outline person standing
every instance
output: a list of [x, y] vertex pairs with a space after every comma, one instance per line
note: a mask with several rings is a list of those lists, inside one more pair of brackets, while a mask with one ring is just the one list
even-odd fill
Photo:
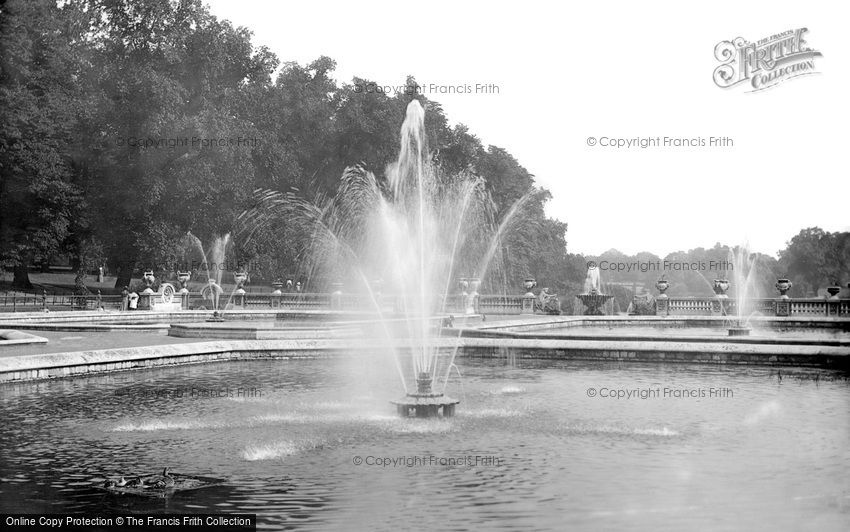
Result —
[[129, 298], [129, 291], [127, 286], [125, 286], [122, 291], [122, 299], [121, 310], [124, 311], [128, 310]]

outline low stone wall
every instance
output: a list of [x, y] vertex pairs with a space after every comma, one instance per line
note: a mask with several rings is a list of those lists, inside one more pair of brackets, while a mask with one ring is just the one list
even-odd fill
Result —
[[[519, 319], [508, 322], [486, 322], [468, 325], [469, 327], [481, 331], [498, 331], [523, 332], [591, 326], [620, 327], [653, 326], [661, 328], [683, 328], [694, 327], [721, 328], [730, 324], [730, 319], [726, 317], [698, 316], [556, 316], [548, 317], [536, 316], [525, 319]], [[824, 329], [850, 331], [850, 319], [845, 318], [807, 317], [776, 317], [754, 316], [747, 321], [752, 326], [782, 330], [801, 329]]]
[[[188, 310], [167, 312], [147, 311], [131, 311], [119, 312], [97, 311], [56, 312], [46, 313], [37, 312], [8, 314], [0, 314], [0, 324], [21, 328], [32, 328], [31, 325], [72, 324], [114, 324], [118, 322], [149, 323], [181, 323], [204, 322], [212, 315], [212, 311], [198, 311]], [[312, 319], [332, 320], [347, 319], [362, 319], [376, 315], [365, 312], [324, 310], [228, 310], [220, 312], [229, 319], [243, 321], [307, 320]]]
[[505, 349], [504, 347], [468, 346], [463, 348], [462, 355], [468, 357], [499, 358], [556, 359], [613, 362], [677, 363], [700, 364], [817, 367], [839, 369], [850, 369], [847, 354], [810, 354], [804, 353], [786, 354], [694, 351], [688, 352], [670, 351], [662, 347], [652, 350], [607, 349], [545, 348], [523, 347]]
[[[702, 364], [792, 366], [849, 369], [850, 347], [792, 345], [783, 347], [779, 354], [775, 346], [757, 345], [635, 341], [460, 338], [443, 338], [436, 341], [438, 349], [449, 350], [459, 346], [458, 356], [502, 358], [510, 356], [524, 358], [607, 361], [614, 362], [695, 363]], [[0, 357], [0, 383], [68, 377], [117, 371], [235, 360], [266, 359], [290, 359], [347, 356], [367, 356], [392, 350], [399, 352], [409, 348], [409, 344], [401, 342], [391, 347], [384, 344], [338, 339], [291, 339], [287, 340], [267, 340], [217, 341], [147, 347], [112, 349], [82, 352]]]
[[330, 340], [295, 340], [247, 341], [220, 341], [141, 347], [7, 357], [0, 359], [0, 382], [21, 381], [67, 377], [90, 374], [167, 366], [262, 358], [284, 359], [297, 358], [312, 358], [334, 356], [359, 350], [350, 346], [350, 342]]

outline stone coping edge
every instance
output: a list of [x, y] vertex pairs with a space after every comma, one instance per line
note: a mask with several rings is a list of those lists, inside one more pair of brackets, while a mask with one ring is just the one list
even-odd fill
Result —
[[[21, 381], [71, 376], [149, 367], [259, 358], [302, 358], [335, 356], [354, 351], [358, 354], [410, 349], [410, 343], [400, 342], [392, 345], [339, 339], [278, 339], [265, 340], [212, 341], [154, 346], [15, 356], [0, 359], [0, 382]], [[742, 345], [680, 342], [610, 341], [462, 338], [458, 339], [439, 339], [434, 342], [435, 347], [449, 352], [458, 347], [460, 356], [504, 356], [512, 349], [524, 358], [558, 358], [584, 360], [624, 360], [662, 362], [679, 362], [841, 367], [847, 368], [850, 357], [850, 348], [827, 346], [784, 346], [780, 351], [769, 345]]]

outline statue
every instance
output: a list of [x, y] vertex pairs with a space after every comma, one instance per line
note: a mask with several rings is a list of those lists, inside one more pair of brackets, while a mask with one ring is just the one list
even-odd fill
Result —
[[560, 299], [558, 298], [557, 294], [549, 292], [549, 288], [545, 287], [540, 293], [538, 297], [539, 298], [538, 307], [547, 314], [560, 315], [561, 311]]

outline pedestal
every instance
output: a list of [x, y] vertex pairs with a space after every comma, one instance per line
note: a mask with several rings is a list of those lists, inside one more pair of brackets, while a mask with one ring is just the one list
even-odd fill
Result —
[[840, 309], [840, 301], [836, 298], [831, 298], [826, 301], [826, 316], [838, 317]]
[[521, 310], [521, 314], [534, 314], [534, 309], [536, 297], [532, 294], [529, 296], [527, 293], [522, 299]]
[[665, 316], [669, 315], [669, 303], [668, 296], [661, 294], [656, 299], [656, 316]]
[[711, 316], [722, 316], [726, 315], [726, 300], [720, 297], [716, 297], [715, 299], [711, 300]]

